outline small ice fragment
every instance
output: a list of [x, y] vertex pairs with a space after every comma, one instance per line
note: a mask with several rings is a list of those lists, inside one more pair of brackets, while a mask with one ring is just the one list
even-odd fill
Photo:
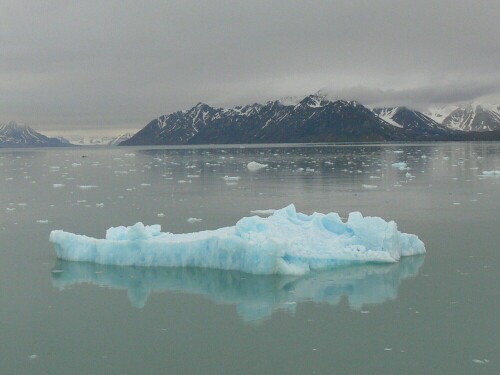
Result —
[[235, 176], [233, 177], [229, 176], [225, 176], [222, 178], [226, 181], [237, 181], [241, 178], [239, 176]]
[[374, 189], [378, 187], [377, 185], [362, 184], [362, 187], [366, 189]]
[[164, 213], [158, 213], [157, 216], [158, 217], [162, 218], [166, 216], [165, 215]]
[[273, 209], [266, 209], [264, 210], [251, 210], [250, 213], [258, 215], [271, 215], [277, 210]]
[[256, 171], [267, 167], [268, 166], [267, 164], [263, 164], [253, 161], [247, 164], [247, 166], [248, 170], [252, 171]]
[[492, 170], [488, 171], [483, 171], [482, 174], [484, 176], [500, 176], [500, 170]]
[[53, 188], [59, 188], [64, 187], [64, 184], [53, 184]]
[[80, 188], [82, 190], [87, 190], [98, 187], [94, 185], [79, 185], [78, 188]]
[[191, 224], [198, 222], [201, 222], [202, 220], [203, 219], [191, 217], [187, 219], [187, 222]]
[[483, 364], [486, 362], [482, 361], [484, 360], [476, 359], [471, 360], [475, 363], [479, 364]]
[[391, 166], [400, 170], [405, 170], [409, 169], [409, 168], [405, 162], [398, 162], [391, 164]]
[[104, 207], [104, 203], [96, 203], [96, 207]]
[[33, 354], [28, 357], [31, 361], [32, 360], [37, 359], [39, 357], [35, 354]]
[[392, 348], [384, 348], [384, 351], [392, 351]]
[[41, 220], [36, 220], [37, 223], [40, 223], [45, 224], [49, 222], [49, 220], [43, 219], [39, 219]]

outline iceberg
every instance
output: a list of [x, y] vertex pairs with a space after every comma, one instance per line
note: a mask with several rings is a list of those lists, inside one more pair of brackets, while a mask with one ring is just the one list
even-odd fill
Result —
[[403, 280], [416, 276], [424, 261], [424, 256], [405, 257], [399, 263], [383, 264], [364, 264], [311, 273], [299, 276], [281, 275], [252, 275], [234, 271], [227, 271], [204, 268], [155, 267], [117, 266], [83, 262], [57, 261], [51, 273], [52, 285], [63, 292], [79, 284], [86, 284], [118, 290], [126, 290], [129, 301], [135, 308], [144, 308], [151, 293], [174, 292], [207, 297], [216, 304], [234, 305], [239, 316], [246, 322], [258, 322], [270, 317], [276, 311], [287, 311], [293, 314], [299, 303], [306, 301], [336, 305], [346, 298], [351, 309], [360, 311], [365, 305], [380, 304], [397, 298], [399, 287]]
[[240, 219], [235, 226], [192, 233], [176, 234], [161, 231], [160, 225], [147, 226], [140, 222], [130, 227], [112, 227], [107, 230], [105, 239], [99, 239], [57, 230], [51, 232], [50, 241], [54, 244], [57, 257], [65, 260], [90, 262], [108, 265], [133, 266], [199, 267], [239, 271], [255, 274], [271, 274], [302, 275], [314, 270], [319, 270], [365, 262], [392, 263], [399, 261], [401, 257], [425, 253], [425, 245], [416, 235], [398, 232], [395, 221], [386, 221], [378, 217], [364, 217], [358, 212], [351, 212], [345, 223], [337, 213], [307, 215], [296, 211], [292, 204], [266, 217], [253, 216]]

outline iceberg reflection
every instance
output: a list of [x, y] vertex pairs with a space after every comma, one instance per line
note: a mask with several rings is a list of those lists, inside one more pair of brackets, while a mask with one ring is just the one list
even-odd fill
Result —
[[58, 260], [52, 272], [52, 285], [62, 290], [76, 284], [85, 283], [117, 289], [126, 289], [129, 299], [133, 306], [142, 308], [151, 293], [165, 291], [180, 292], [207, 296], [216, 303], [236, 305], [238, 314], [246, 321], [257, 321], [271, 316], [274, 310], [285, 309], [293, 312], [297, 303], [303, 301], [311, 301], [318, 303], [337, 304], [345, 295], [352, 309], [359, 309], [366, 304], [378, 304], [396, 298], [401, 281], [417, 274], [424, 261], [425, 255], [402, 258], [400, 262], [392, 264], [368, 264], [339, 268], [334, 270], [312, 273], [303, 276], [259, 275], [248, 274], [240, 272], [201, 268], [178, 268], [156, 267], [117, 266]]

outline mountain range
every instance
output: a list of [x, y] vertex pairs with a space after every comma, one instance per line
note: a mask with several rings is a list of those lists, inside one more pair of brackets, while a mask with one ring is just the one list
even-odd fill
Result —
[[299, 98], [290, 97], [264, 103], [258, 103], [226, 109], [222, 108], [215, 108], [203, 103], [199, 103], [191, 109], [172, 113], [153, 120], [135, 134], [126, 133], [117, 137], [101, 136], [74, 136], [68, 139], [62, 137], [50, 138], [28, 127], [11, 122], [0, 127], [0, 147], [68, 146], [165, 145], [214, 144], [269, 143], [346, 142], [419, 141], [434, 140], [500, 140], [500, 105], [488, 105], [475, 103], [431, 108], [425, 113], [402, 106], [398, 107], [368, 108], [355, 101], [331, 100], [325, 95], [318, 93]]
[[119, 145], [171, 145], [194, 144], [271, 143], [370, 141], [412, 141], [435, 140], [499, 140], [499, 134], [494, 131], [477, 135], [478, 131], [500, 130], [500, 114], [490, 108], [486, 109], [480, 106], [472, 107], [473, 119], [472, 124], [480, 123], [480, 126], [463, 124], [453, 120], [461, 107], [453, 108], [439, 123], [437, 114], [431, 115], [404, 107], [374, 108], [370, 109], [354, 101], [332, 100], [322, 94], [313, 94], [297, 100], [292, 98], [225, 109], [217, 108], [201, 103], [186, 111], [180, 111], [154, 119], [132, 137]]
[[4, 125], [0, 125], [0, 147], [52, 147], [67, 146], [68, 144], [57, 138], [50, 138], [42, 134], [37, 132], [30, 127], [25, 125], [18, 125], [16, 122], [12, 121]]

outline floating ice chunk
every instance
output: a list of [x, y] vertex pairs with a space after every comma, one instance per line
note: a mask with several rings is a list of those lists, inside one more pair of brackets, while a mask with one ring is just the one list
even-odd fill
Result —
[[253, 161], [247, 164], [247, 169], [251, 171], [256, 171], [267, 167], [268, 166], [267, 164], [263, 164]]
[[374, 189], [378, 187], [377, 185], [362, 184], [362, 187], [366, 189]]
[[267, 209], [265, 210], [251, 210], [250, 213], [258, 215], [272, 215], [277, 210], [273, 209]]
[[44, 224], [49, 223], [49, 220], [43, 219], [39, 219], [41, 220], [36, 220], [37, 224], [38, 223]]
[[198, 222], [201, 222], [202, 220], [202, 219], [191, 217], [187, 219], [187, 222], [191, 224]]
[[500, 170], [493, 170], [489, 171], [483, 171], [482, 174], [484, 176], [500, 176]]
[[82, 190], [87, 190], [98, 187], [94, 185], [79, 185], [78, 188], [80, 188]]
[[60, 188], [64, 187], [64, 184], [53, 184], [53, 188]]
[[409, 169], [409, 168], [405, 162], [398, 162], [391, 164], [391, 166], [400, 170], [405, 170]]
[[358, 212], [351, 213], [345, 223], [337, 213], [307, 215], [297, 212], [293, 204], [266, 218], [256, 216], [241, 218], [235, 226], [200, 232], [182, 234], [162, 233], [159, 225], [145, 226], [141, 222], [129, 227], [109, 228], [104, 239], [98, 239], [57, 230], [51, 232], [50, 241], [55, 244], [56, 257], [67, 260], [96, 262], [102, 264], [149, 266], [179, 266], [202, 267], [241, 271], [256, 274], [305, 274], [311, 270], [324, 269], [353, 263], [372, 262], [390, 263], [398, 261], [400, 257], [425, 253], [425, 246], [416, 235], [400, 233], [394, 221], [387, 222], [378, 217], [364, 217]]
[[222, 178], [226, 181], [230, 181], [232, 182], [239, 181], [240, 177], [238, 176], [233, 176], [235, 177], [229, 176], [225, 176]]

